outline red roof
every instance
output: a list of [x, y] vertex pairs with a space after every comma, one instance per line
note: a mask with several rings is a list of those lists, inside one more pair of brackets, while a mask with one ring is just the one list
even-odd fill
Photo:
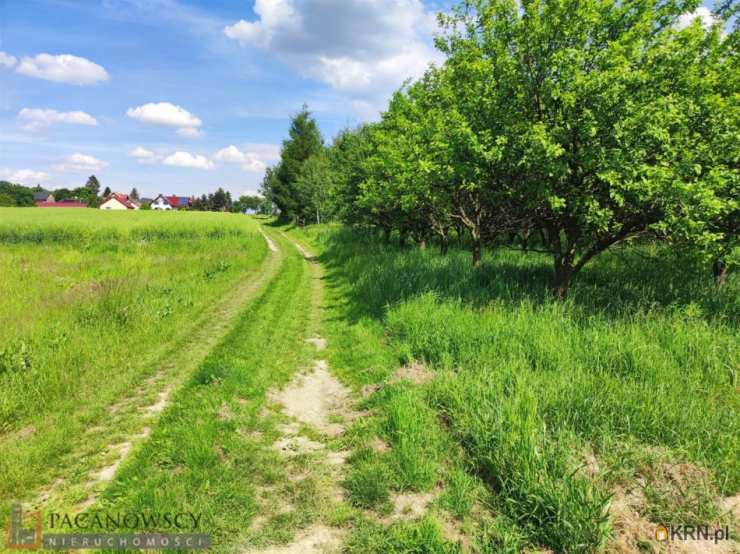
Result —
[[120, 193], [113, 193], [105, 200], [115, 199], [129, 209], [135, 209], [137, 206], [129, 197], [128, 195]]
[[87, 208], [87, 204], [78, 201], [70, 200], [55, 202], [57, 201], [36, 201], [35, 204], [36, 207], [46, 207], [79, 208]]
[[175, 195], [170, 195], [165, 198], [172, 208], [187, 207], [190, 203], [190, 199], [187, 197], [182, 197]]

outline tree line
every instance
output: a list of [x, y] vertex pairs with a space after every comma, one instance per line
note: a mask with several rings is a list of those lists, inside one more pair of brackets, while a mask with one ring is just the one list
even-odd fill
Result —
[[[29, 187], [0, 180], [0, 207], [31, 207], [35, 205], [34, 194], [40, 192], [53, 196], [55, 201], [75, 200], [85, 203], [88, 207], [97, 208], [113, 193], [108, 186], [100, 193], [101, 186], [97, 177], [93, 175], [88, 178], [84, 186], [72, 189], [66, 188], [59, 188], [52, 190], [43, 189], [40, 185]], [[215, 192], [192, 198], [186, 209], [197, 211], [224, 211], [242, 213], [249, 211], [257, 213], [271, 213], [271, 205], [263, 197], [256, 195], [242, 195], [237, 200], [233, 200], [230, 192], [219, 187]], [[141, 209], [150, 209], [148, 202], [141, 199], [135, 186], [128, 195], [130, 199], [141, 203]]]
[[564, 298], [576, 275], [592, 259], [617, 244], [645, 237], [666, 241], [678, 250], [691, 251], [711, 262], [719, 286], [737, 260], [740, 189], [740, 121], [737, 6], [732, 0], [716, 8], [711, 26], [697, 19], [687, 25], [685, 15], [697, 9], [699, 2], [683, 0], [521, 0], [467, 0], [439, 19], [441, 31], [435, 42], [447, 59], [395, 93], [379, 121], [343, 131], [326, 147], [307, 107], [294, 117], [278, 164], [266, 171], [261, 193], [275, 204], [283, 218], [307, 223], [328, 218], [378, 230], [383, 236], [415, 241], [422, 248], [434, 239], [444, 254], [452, 236], [467, 236], [473, 264], [480, 264], [483, 246], [504, 245], [547, 253], [553, 260], [553, 288], [557, 298]]

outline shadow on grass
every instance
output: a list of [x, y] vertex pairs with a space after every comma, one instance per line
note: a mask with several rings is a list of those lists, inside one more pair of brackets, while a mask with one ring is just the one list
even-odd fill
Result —
[[[479, 268], [471, 267], [470, 253], [460, 247], [451, 248], [447, 256], [440, 255], [436, 249], [400, 248], [395, 244], [387, 245], [368, 233], [350, 229], [334, 230], [324, 238], [326, 247], [320, 258], [327, 268], [326, 280], [333, 285], [352, 284], [344, 316], [353, 322], [364, 317], [382, 318], [387, 307], [430, 291], [442, 300], [457, 300], [477, 309], [494, 302], [511, 307], [526, 303], [539, 307], [554, 303], [550, 290], [552, 267], [550, 257], [540, 253], [529, 253], [503, 248], [487, 252]], [[736, 327], [740, 310], [740, 294], [736, 275], [731, 275], [722, 291], [715, 291], [708, 271], [697, 264], [671, 257], [659, 246], [648, 244], [614, 249], [596, 258], [577, 276], [567, 301], [575, 310], [575, 315], [587, 316], [598, 315], [619, 320], [634, 314], [667, 311], [680, 311], [693, 318], [724, 322]]]

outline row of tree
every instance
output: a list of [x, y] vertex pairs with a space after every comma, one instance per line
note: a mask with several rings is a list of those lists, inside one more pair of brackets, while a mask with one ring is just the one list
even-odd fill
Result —
[[696, 0], [468, 0], [439, 20], [443, 31], [436, 41], [447, 60], [395, 94], [380, 121], [342, 132], [327, 149], [306, 107], [294, 119], [278, 165], [267, 170], [262, 193], [276, 204], [283, 216], [304, 221], [330, 216], [351, 224], [374, 227], [388, 238], [394, 232], [423, 246], [434, 237], [446, 252], [451, 233], [468, 235], [474, 264], [480, 263], [483, 245], [506, 243], [545, 252], [553, 258], [555, 294], [563, 299], [576, 275], [588, 261], [616, 244], [646, 236], [666, 240], [712, 259], [718, 285], [724, 280], [737, 245], [740, 216], [740, 74], [737, 25], [728, 30], [738, 7], [731, 1], [717, 9], [711, 27], [698, 19], [687, 25], [681, 22], [699, 6]]
[[[34, 206], [34, 193], [41, 192], [53, 196], [55, 201], [76, 200], [84, 203], [93, 208], [98, 207], [113, 193], [108, 186], [100, 193], [101, 185], [96, 176], [92, 175], [88, 179], [85, 185], [76, 189], [60, 188], [50, 191], [38, 186], [32, 188], [0, 180], [0, 206], [17, 207], [29, 207]], [[220, 188], [214, 193], [204, 194], [193, 199], [187, 209], [199, 211], [226, 211], [240, 213], [248, 212], [261, 213], [272, 213], [272, 204], [266, 201], [263, 197], [255, 195], [242, 195], [238, 200], [233, 201], [230, 192]], [[135, 186], [128, 195], [133, 200], [139, 202], [141, 198]], [[149, 204], [144, 201], [141, 205], [142, 209], [149, 209]]]
[[0, 181], [0, 206], [19, 207], [27, 207], [34, 206], [34, 193], [42, 192], [53, 196], [56, 201], [73, 200], [77, 200], [83, 202], [92, 207], [98, 207], [104, 197], [110, 194], [110, 189], [106, 189], [102, 197], [99, 196], [100, 186], [98, 179], [94, 175], [89, 178], [84, 186], [73, 189], [61, 188], [51, 191], [44, 189], [39, 185], [33, 188], [11, 183], [6, 181]]
[[233, 200], [230, 192], [219, 187], [215, 193], [204, 194], [199, 197], [194, 198], [191, 202], [189, 209], [197, 211], [225, 211], [237, 213], [243, 213], [247, 212], [258, 213], [271, 213], [271, 208], [262, 196], [254, 195], [241, 195], [238, 200]]

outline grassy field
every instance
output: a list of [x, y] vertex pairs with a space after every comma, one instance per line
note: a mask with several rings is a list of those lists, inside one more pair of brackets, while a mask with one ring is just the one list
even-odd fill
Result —
[[[505, 250], [487, 254], [480, 269], [470, 267], [467, 252], [455, 251], [442, 258], [437, 252], [386, 246], [363, 234], [337, 228], [313, 227], [291, 233], [321, 250], [329, 287], [327, 326], [331, 363], [356, 390], [377, 390], [363, 401], [373, 415], [358, 422], [346, 440], [353, 453], [345, 488], [353, 505], [384, 514], [393, 496], [406, 491], [431, 492], [436, 517], [380, 527], [372, 516], [359, 520], [348, 543], [349, 551], [447, 551], [456, 543], [441, 533], [449, 519], [482, 552], [515, 552], [544, 547], [556, 552], [635, 551], [657, 547], [651, 537], [657, 522], [696, 524], [732, 522], [725, 499], [740, 490], [740, 402], [737, 394], [740, 285], [735, 278], [718, 294], [700, 268], [677, 266], [652, 247], [617, 251], [596, 261], [583, 275], [567, 303], [552, 302], [548, 289], [549, 265], [544, 257]], [[392, 379], [393, 371], [401, 364], [410, 365], [427, 378]], [[369, 446], [379, 437], [391, 447], [381, 454]]]
[[11, 500], [30, 499], [60, 475], [82, 475], [85, 467], [94, 461], [94, 453], [120, 433], [125, 433], [132, 420], [123, 416], [113, 431], [93, 432], [101, 423], [110, 420], [110, 406], [135, 391], [145, 400], [157, 391], [140, 388], [143, 381], [187, 358], [197, 358], [228, 313], [230, 304], [238, 304], [241, 299], [233, 297], [240, 282], [254, 280], [262, 270], [267, 250], [254, 222], [248, 218], [219, 214], [138, 212], [119, 213], [90, 210], [68, 210], [0, 209], [0, 472], [0, 504], [5, 515]]
[[[453, 248], [445, 258], [431, 250], [382, 245], [369, 235], [334, 226], [287, 228], [227, 214], [70, 211], [6, 209], [0, 211], [0, 522], [5, 525], [11, 501], [61, 512], [160, 513], [184, 510], [202, 515], [200, 531], [211, 534], [214, 552], [259, 552], [278, 544], [303, 552], [315, 537], [329, 537], [346, 553], [559, 552], [629, 552], [666, 550], [653, 539], [656, 523], [735, 525], [727, 500], [740, 489], [738, 396], [740, 284], [734, 274], [718, 293], [700, 268], [676, 265], [653, 246], [614, 251], [588, 266], [566, 303], [553, 302], [548, 290], [549, 265], [541, 255], [503, 250], [486, 254], [481, 268], [470, 268], [468, 252]], [[334, 435], [290, 417], [275, 394], [311, 371], [319, 359], [351, 390], [344, 410], [330, 416], [344, 431]], [[328, 347], [319, 353], [304, 339], [323, 336]], [[311, 260], [294, 244], [299, 242], [318, 255]]]

